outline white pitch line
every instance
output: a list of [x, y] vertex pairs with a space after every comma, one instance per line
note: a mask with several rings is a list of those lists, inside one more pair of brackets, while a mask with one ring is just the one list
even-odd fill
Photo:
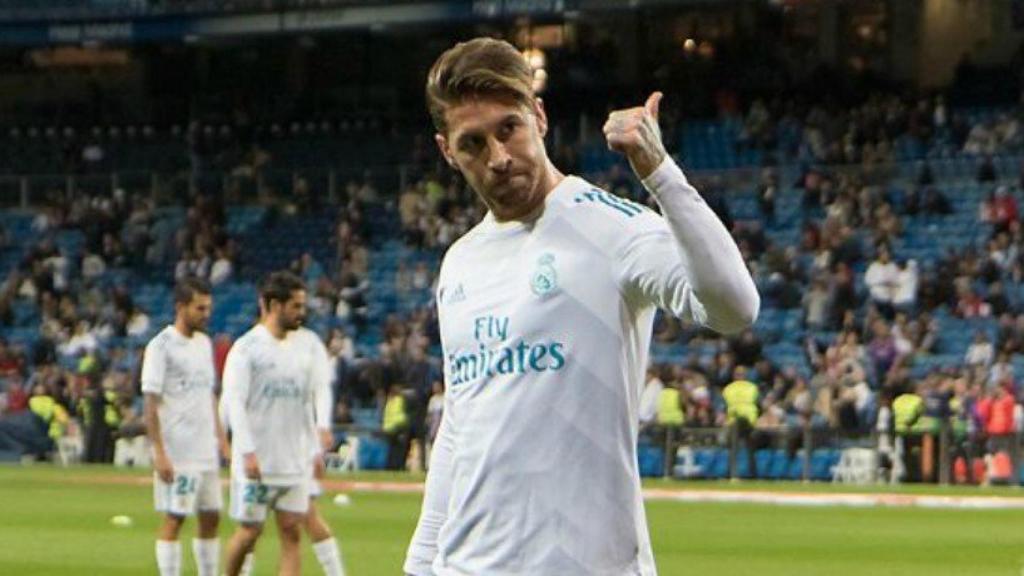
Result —
[[[822, 493], [725, 490], [697, 490], [645, 489], [643, 493], [645, 500], [658, 501], [671, 501], [695, 503], [743, 503], [788, 506], [817, 507], [839, 506], [846, 507], [913, 507], [935, 509], [960, 509], [979, 510], [1024, 509], [1024, 497], [914, 495], [889, 493], [869, 494], [840, 493], [832, 494]], [[369, 481], [347, 481], [331, 477], [323, 483], [328, 490], [345, 492], [408, 493], [421, 493], [424, 488], [423, 483], [377, 482]]]
[[716, 503], [749, 503], [770, 505], [816, 507], [829, 506], [860, 507], [914, 507], [936, 509], [962, 509], [979, 510], [1024, 509], [1024, 498], [980, 496], [949, 496], [894, 494], [856, 494], [842, 493], [836, 494], [769, 492], [759, 491], [681, 490], [652, 489], [643, 491], [645, 499], [687, 502]]

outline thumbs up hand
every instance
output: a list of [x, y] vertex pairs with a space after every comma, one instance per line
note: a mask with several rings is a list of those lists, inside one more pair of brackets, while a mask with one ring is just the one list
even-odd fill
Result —
[[625, 154], [635, 174], [642, 180], [651, 174], [661, 163], [667, 154], [662, 141], [658, 120], [660, 102], [663, 96], [662, 92], [654, 92], [649, 97], [644, 106], [614, 111], [610, 113], [603, 129], [609, 149]]

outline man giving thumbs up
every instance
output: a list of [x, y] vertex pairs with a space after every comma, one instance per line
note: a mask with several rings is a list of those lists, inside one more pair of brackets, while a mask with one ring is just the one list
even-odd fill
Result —
[[664, 216], [557, 170], [543, 145], [549, 124], [542, 101], [533, 93], [531, 68], [520, 53], [507, 42], [482, 38], [455, 45], [439, 57], [427, 77], [426, 96], [440, 152], [490, 209], [482, 221], [449, 248], [441, 266], [437, 294], [446, 388], [444, 414], [432, 455], [421, 516], [403, 570], [413, 576], [474, 574], [588, 576], [656, 575], [644, 512], [637, 461], [638, 407], [656, 308], [724, 333], [737, 332], [755, 321], [760, 300], [734, 241], [663, 147], [657, 120], [661, 93], [654, 93], [643, 107], [613, 112], [604, 128], [610, 148], [625, 154], [638, 177], [659, 201]]

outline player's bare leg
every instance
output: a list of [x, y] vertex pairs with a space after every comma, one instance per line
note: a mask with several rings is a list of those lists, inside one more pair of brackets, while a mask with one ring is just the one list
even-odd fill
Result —
[[158, 532], [158, 539], [164, 541], [174, 541], [178, 540], [180, 532], [186, 517], [169, 514], [165, 514], [163, 523], [160, 526]]
[[263, 524], [240, 524], [229, 542], [226, 563], [226, 572], [228, 576], [239, 576], [243, 564], [246, 556], [253, 550], [256, 542], [262, 532]]
[[311, 540], [314, 544], [333, 537], [333, 533], [319, 512], [313, 501], [311, 501], [309, 510], [306, 516], [304, 527]]
[[311, 540], [315, 554], [324, 571], [327, 576], [344, 576], [344, 571], [340, 551], [332, 531], [316, 507], [315, 502], [311, 500], [304, 527]]
[[302, 526], [306, 515], [279, 510], [276, 513], [277, 524], [281, 548], [279, 576], [301, 576], [301, 562], [300, 547]]

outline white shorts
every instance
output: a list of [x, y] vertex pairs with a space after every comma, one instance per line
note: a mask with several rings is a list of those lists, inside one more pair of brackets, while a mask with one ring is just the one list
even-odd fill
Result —
[[245, 478], [241, 479], [233, 478], [231, 484], [231, 518], [242, 523], [253, 523], [260, 524], [266, 521], [268, 509], [290, 512], [298, 514], [307, 514], [309, 506], [309, 491], [310, 487], [308, 482], [301, 482], [295, 485], [269, 485]]
[[315, 478], [312, 478], [309, 483], [309, 498], [314, 499], [322, 495], [323, 491], [321, 483]]
[[170, 515], [183, 517], [192, 515], [198, 512], [219, 512], [222, 508], [222, 496], [218, 471], [205, 471], [203, 472], [176, 472], [172, 482], [166, 484], [154, 473], [154, 498], [156, 510]]

